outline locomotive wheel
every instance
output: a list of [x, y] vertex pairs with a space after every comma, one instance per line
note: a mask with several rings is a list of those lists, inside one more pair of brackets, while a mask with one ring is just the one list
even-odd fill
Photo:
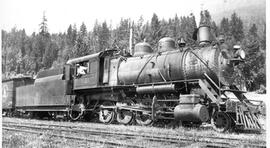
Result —
[[[115, 114], [114, 110], [105, 109], [101, 109], [99, 113], [99, 121], [106, 124], [109, 124], [113, 122], [115, 118]], [[112, 106], [115, 105], [111, 102], [105, 102], [101, 105], [106, 106]]]
[[74, 121], [78, 120], [81, 116], [80, 117], [80, 112], [76, 111], [72, 111], [72, 109], [69, 114], [70, 114], [70, 118]]
[[125, 110], [119, 110], [117, 113], [117, 122], [122, 123], [120, 124], [125, 124], [126, 125], [131, 123], [133, 118], [133, 113], [131, 111]]
[[222, 112], [218, 112], [214, 113], [214, 114], [211, 120], [211, 123], [214, 129], [215, 130], [219, 132], [224, 132], [228, 130], [231, 126], [231, 121], [229, 117], [226, 113]]
[[8, 116], [8, 113], [5, 111], [3, 111], [2, 114], [3, 117]]
[[153, 122], [151, 115], [148, 114], [136, 113], [136, 118], [135, 116], [136, 123], [142, 126], [147, 126], [152, 124]]
[[55, 120], [56, 120], [56, 112], [49, 112], [50, 116], [50, 119]]
[[71, 108], [70, 113], [69, 111], [69, 115], [71, 119], [71, 120], [75, 121], [79, 119], [83, 116], [85, 110], [85, 106], [82, 104], [76, 104], [78, 105], [73, 105]]

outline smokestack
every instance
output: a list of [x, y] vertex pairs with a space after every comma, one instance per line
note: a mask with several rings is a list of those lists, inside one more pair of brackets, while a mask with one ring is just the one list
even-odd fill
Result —
[[202, 45], [207, 45], [211, 43], [211, 37], [210, 26], [202, 24], [201, 26], [200, 24], [197, 35], [198, 42], [199, 40], [199, 45], [204, 46]]

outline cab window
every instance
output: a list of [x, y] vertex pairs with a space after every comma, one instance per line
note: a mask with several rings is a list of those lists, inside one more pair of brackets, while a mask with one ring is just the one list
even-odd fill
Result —
[[89, 73], [89, 62], [79, 62], [81, 63], [77, 63], [76, 66], [76, 76], [81, 76], [86, 74]]

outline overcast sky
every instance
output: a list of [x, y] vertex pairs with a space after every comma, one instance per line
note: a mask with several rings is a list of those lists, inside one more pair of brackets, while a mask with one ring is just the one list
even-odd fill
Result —
[[192, 13], [195, 15], [197, 23], [199, 20], [199, 14], [202, 9], [208, 9], [210, 13], [223, 11], [227, 8], [233, 8], [237, 9], [240, 5], [244, 5], [250, 3], [265, 2], [265, 0], [0, 0], [0, 28], [8, 31], [15, 26], [19, 29], [25, 28], [27, 34], [39, 31], [39, 24], [41, 23], [44, 10], [48, 21], [49, 33], [65, 32], [70, 24], [76, 23], [78, 29], [82, 22], [84, 22], [89, 30], [92, 30], [94, 24], [97, 19], [100, 22], [106, 21], [114, 27], [118, 24], [121, 18], [131, 18], [131, 20], [137, 21], [141, 15], [146, 20], [150, 20], [153, 14], [156, 13], [160, 19], [164, 18], [167, 19], [176, 15], [181, 16], [186, 16]]
[[[186, 15], [193, 13], [198, 20], [199, 14], [203, 4], [204, 9], [208, 9], [212, 4], [216, 3], [216, 0], [211, 1], [201, 0], [166, 0], [168, 1], [160, 0], [94, 0], [96, 1], [90, 0], [0, 0], [1, 2], [0, 6], [1, 28], [8, 31], [15, 26], [19, 29], [25, 28], [27, 34], [31, 34], [33, 32], [38, 32], [39, 26], [42, 20], [43, 12], [44, 10], [48, 21], [49, 32], [52, 33], [62, 32], [66, 31], [69, 25], [76, 23], [78, 28], [83, 21], [89, 30], [91, 30], [96, 20], [102, 22], [105, 20], [114, 27], [118, 24], [121, 18], [130, 18], [135, 21], [142, 15], [145, 20], [149, 20], [155, 11], [160, 19], [172, 17], [176, 14], [179, 16]], [[224, 0], [220, 0], [219, 2], [224, 2]]]

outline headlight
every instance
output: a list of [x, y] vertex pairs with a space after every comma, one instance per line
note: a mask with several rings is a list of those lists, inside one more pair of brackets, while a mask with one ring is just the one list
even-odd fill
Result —
[[245, 59], [245, 55], [246, 57], [244, 50], [240, 49], [239, 51], [239, 55], [241, 59]]
[[234, 44], [233, 49], [237, 50], [241, 48], [241, 46], [239, 45], [235, 45]]

